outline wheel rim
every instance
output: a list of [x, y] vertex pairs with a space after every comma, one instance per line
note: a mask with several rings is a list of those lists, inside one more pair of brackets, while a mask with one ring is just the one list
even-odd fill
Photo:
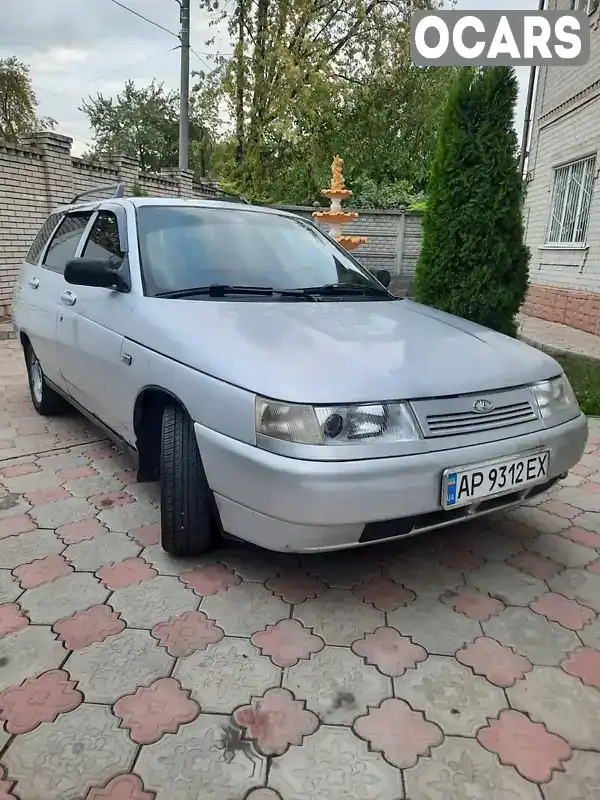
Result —
[[41, 366], [35, 354], [32, 354], [31, 367], [31, 384], [32, 392], [36, 401], [40, 404], [42, 402], [43, 388], [43, 375]]

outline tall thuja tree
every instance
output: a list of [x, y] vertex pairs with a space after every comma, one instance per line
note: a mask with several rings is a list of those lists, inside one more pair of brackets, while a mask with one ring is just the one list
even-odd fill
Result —
[[516, 134], [513, 123], [517, 94], [517, 82], [513, 68], [496, 67], [488, 69], [462, 69], [449, 95], [440, 130], [437, 148], [429, 179], [427, 208], [423, 218], [423, 242], [415, 279], [415, 296], [419, 301], [476, 322], [509, 335], [516, 335], [516, 315], [527, 291], [529, 252], [525, 245], [522, 215], [522, 182], [518, 167]]

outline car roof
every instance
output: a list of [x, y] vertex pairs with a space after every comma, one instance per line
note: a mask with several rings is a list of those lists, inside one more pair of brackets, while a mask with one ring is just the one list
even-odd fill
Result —
[[172, 198], [150, 197], [128, 197], [126, 198], [113, 198], [99, 199], [89, 202], [69, 204], [58, 207], [53, 213], [66, 213], [76, 211], [94, 211], [102, 205], [108, 203], [112, 206], [119, 205], [126, 208], [131, 207], [138, 208], [148, 206], [202, 208], [215, 208], [228, 210], [270, 214], [291, 217], [298, 216], [280, 209], [220, 200], [178, 197]]

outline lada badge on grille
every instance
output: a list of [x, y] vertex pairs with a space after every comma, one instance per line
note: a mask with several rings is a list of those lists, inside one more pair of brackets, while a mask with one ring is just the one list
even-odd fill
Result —
[[484, 398], [476, 400], [473, 404], [473, 409], [475, 413], [482, 414], [486, 414], [491, 412], [494, 408], [494, 404], [490, 401]]

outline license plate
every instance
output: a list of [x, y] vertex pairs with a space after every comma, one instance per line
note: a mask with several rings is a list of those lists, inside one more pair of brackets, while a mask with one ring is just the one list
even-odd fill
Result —
[[511, 458], [447, 469], [443, 474], [442, 487], [442, 504], [445, 509], [451, 509], [463, 506], [495, 496], [516, 491], [546, 480], [548, 476], [550, 452], [546, 450]]

